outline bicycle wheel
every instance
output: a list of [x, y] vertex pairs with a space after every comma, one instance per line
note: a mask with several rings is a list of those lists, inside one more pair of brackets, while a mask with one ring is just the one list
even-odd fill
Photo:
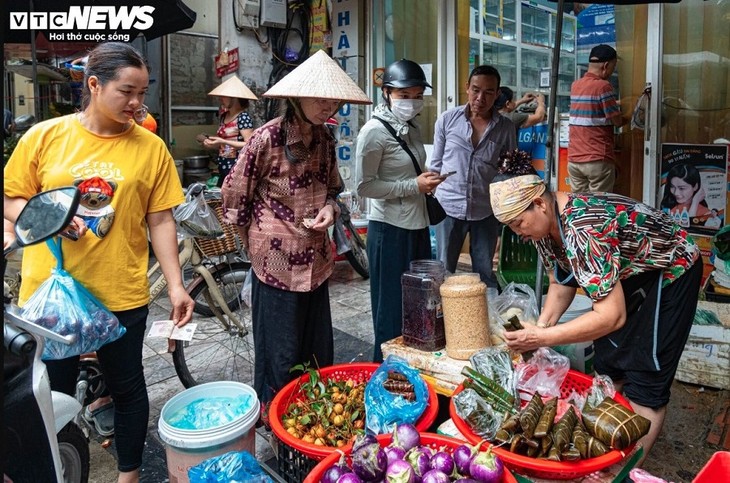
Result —
[[[210, 272], [221, 290], [234, 290], [237, 295], [235, 315], [244, 326], [244, 331], [232, 324], [228, 329], [215, 317], [196, 317], [197, 328], [191, 341], [177, 341], [173, 357], [173, 361], [176, 372], [183, 385], [188, 388], [202, 383], [225, 380], [235, 381], [253, 385], [253, 366], [254, 356], [250, 309], [240, 301], [240, 293], [244, 282], [249, 273], [250, 264], [244, 263], [245, 268], [234, 263], [218, 265], [220, 268]], [[208, 286], [200, 276], [187, 288], [192, 300], [204, 302], [209, 290]]]
[[365, 247], [365, 243], [360, 235], [352, 223], [349, 219], [345, 224], [346, 233], [350, 242], [351, 249], [345, 253], [346, 258], [355, 271], [365, 279], [369, 279], [369, 265]]
[[[223, 279], [222, 284], [219, 280], [218, 284], [224, 299], [230, 311], [234, 312], [240, 309], [240, 286], [233, 280], [227, 280]], [[223, 273], [224, 266], [232, 269], [228, 273], [235, 273], [247, 272], [250, 268], [250, 262], [239, 261], [230, 263], [221, 263], [209, 268], [211, 274], [218, 273]], [[199, 315], [206, 317], [213, 317], [214, 313], [208, 305], [207, 300], [202, 296], [195, 300], [194, 312]], [[187, 270], [183, 278], [187, 286], [192, 286], [200, 277], [197, 273]]]

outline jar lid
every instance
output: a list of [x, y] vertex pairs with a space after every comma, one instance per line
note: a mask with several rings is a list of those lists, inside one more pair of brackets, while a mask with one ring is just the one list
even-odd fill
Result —
[[457, 274], [451, 274], [446, 277], [444, 284], [451, 285], [467, 285], [476, 284], [481, 282], [480, 275], [477, 273], [461, 273]]
[[445, 272], [445, 268], [443, 262], [439, 260], [425, 259], [419, 260], [414, 260], [410, 262], [409, 269], [411, 272], [420, 273], [441, 273]]

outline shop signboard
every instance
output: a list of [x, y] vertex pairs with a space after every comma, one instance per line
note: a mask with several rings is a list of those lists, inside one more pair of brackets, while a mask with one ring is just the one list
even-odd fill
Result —
[[[360, 47], [358, 39], [358, 0], [341, 0], [333, 3], [332, 8], [332, 58], [339, 62], [343, 69], [356, 84], [360, 84]], [[345, 182], [345, 190], [353, 191], [355, 187], [353, 186], [355, 170], [355, 143], [360, 127], [359, 121], [361, 109], [357, 105], [346, 103], [337, 111], [337, 120], [339, 124], [339, 130], [337, 148], [337, 160], [342, 178]]]
[[578, 24], [576, 42], [577, 46], [578, 64], [587, 64], [589, 52], [593, 46], [601, 44], [607, 44], [615, 47], [616, 42], [615, 23], [615, 14], [614, 5], [610, 4], [593, 4], [578, 14], [577, 19]]
[[661, 155], [661, 195], [660, 208], [667, 213], [681, 226], [686, 227], [691, 234], [712, 236], [724, 225], [726, 213], [728, 186], [727, 164], [728, 160], [728, 146], [720, 144], [702, 145], [680, 144], [662, 144]]
[[547, 154], [547, 139], [548, 125], [545, 121], [534, 126], [520, 128], [518, 135], [518, 148], [523, 151], [530, 153], [532, 159], [532, 163], [539, 176], [545, 179], [544, 167]]

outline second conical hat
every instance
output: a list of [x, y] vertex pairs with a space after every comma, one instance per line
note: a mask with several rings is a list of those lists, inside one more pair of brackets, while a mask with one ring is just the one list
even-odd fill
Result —
[[337, 63], [322, 50], [320, 50], [307, 59], [273, 86], [265, 93], [263, 97], [278, 98], [315, 98], [339, 100], [355, 104], [371, 104], [371, 100]]
[[249, 88], [235, 75], [234, 75], [208, 93], [208, 95], [215, 96], [222, 96], [234, 98], [240, 98], [253, 100], [257, 100], [257, 98]]

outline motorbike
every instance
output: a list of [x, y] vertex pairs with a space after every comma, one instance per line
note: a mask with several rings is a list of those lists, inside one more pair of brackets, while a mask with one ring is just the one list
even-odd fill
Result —
[[[74, 341], [74, 336], [61, 336], [20, 316], [18, 308], [11, 303], [4, 293], [4, 432], [5, 450], [2, 463], [6, 482], [59, 482], [84, 483], [88, 480], [90, 461], [88, 442], [86, 436], [77, 423], [81, 405], [74, 397], [51, 390], [46, 366], [41, 359], [46, 338], [71, 345]], [[68, 226], [76, 211], [80, 195], [75, 187], [66, 187], [39, 193], [31, 198], [17, 219], [15, 227], [16, 240], [4, 251], [3, 270], [4, 275], [7, 255], [18, 248], [40, 243], [59, 233]]]
[[341, 212], [340, 216], [336, 220], [333, 226], [332, 235], [333, 249], [335, 253], [335, 261], [347, 260], [356, 272], [365, 279], [369, 278], [369, 266], [366, 251], [366, 246], [364, 241], [358, 232], [352, 221], [349, 209], [338, 197], [337, 202]]

